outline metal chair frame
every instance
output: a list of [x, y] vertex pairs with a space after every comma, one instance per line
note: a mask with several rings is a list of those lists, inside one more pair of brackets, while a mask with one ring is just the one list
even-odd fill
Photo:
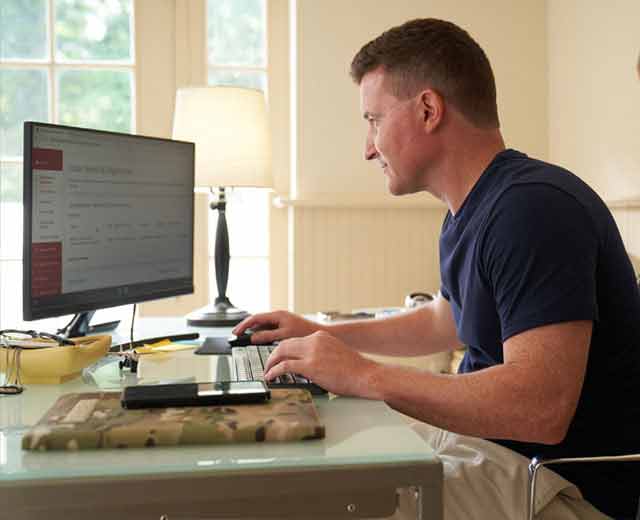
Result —
[[[536, 482], [538, 470], [545, 465], [555, 464], [589, 462], [623, 462], [636, 461], [640, 462], [640, 454], [635, 454], [612, 456], [580, 457], [567, 458], [543, 459], [535, 457], [531, 460], [528, 469], [528, 494], [526, 520], [534, 520], [535, 514], [535, 502]], [[640, 520], [640, 505], [636, 516], [636, 520]]]

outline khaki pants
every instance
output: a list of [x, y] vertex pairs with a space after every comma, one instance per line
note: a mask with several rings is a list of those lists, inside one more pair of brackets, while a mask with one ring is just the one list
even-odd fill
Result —
[[[481, 439], [456, 434], [410, 419], [411, 426], [435, 452], [443, 463], [444, 475], [444, 520], [524, 520], [526, 515], [529, 459], [495, 443]], [[600, 520], [609, 518], [583, 499], [578, 489], [572, 484], [548, 468], [542, 468], [538, 471], [535, 510], [537, 520]]]

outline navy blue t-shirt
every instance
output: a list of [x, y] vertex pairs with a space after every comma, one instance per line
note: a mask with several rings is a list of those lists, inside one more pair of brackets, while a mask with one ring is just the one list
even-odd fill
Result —
[[[458, 371], [470, 372], [503, 363], [503, 344], [508, 338], [526, 330], [545, 325], [576, 320], [591, 320], [594, 324], [585, 379], [577, 409], [566, 437], [560, 444], [554, 446], [500, 440], [496, 441], [528, 457], [584, 456], [640, 452], [640, 296], [631, 264], [612, 216], [598, 195], [576, 176], [559, 167], [530, 158], [514, 150], [505, 150], [497, 155], [479, 179], [455, 216], [448, 212], [445, 218], [440, 239], [441, 292], [451, 305], [459, 338], [468, 348]], [[637, 505], [623, 502], [622, 496], [632, 490], [640, 497], [640, 464], [622, 466], [571, 464], [552, 468], [580, 487], [587, 499], [607, 512], [630, 513]]]

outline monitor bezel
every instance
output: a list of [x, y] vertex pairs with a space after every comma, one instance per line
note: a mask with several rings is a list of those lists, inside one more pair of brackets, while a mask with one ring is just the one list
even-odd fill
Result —
[[[106, 295], [107, 291], [118, 290], [114, 287], [68, 293], [75, 296], [72, 303], [34, 307], [31, 294], [32, 228], [33, 193], [33, 168], [32, 161], [33, 135], [35, 128], [40, 127], [87, 132], [164, 142], [182, 143], [190, 146], [192, 150], [191, 157], [191, 193], [194, 194], [195, 182], [195, 144], [191, 142], [134, 134], [31, 121], [24, 121], [23, 178], [23, 320], [28, 321], [54, 317], [142, 302], [194, 293], [194, 273], [195, 197], [191, 196], [191, 255], [191, 268], [190, 277], [162, 281], [137, 284], [129, 284], [120, 287], [139, 289], [146, 285], [157, 286], [158, 291], [141, 295], [137, 294], [129, 295], [118, 294], [114, 296]], [[97, 301], [83, 302], [83, 295], [105, 292], [105, 297]], [[168, 287], [168, 282], [181, 282], [174, 287]]]

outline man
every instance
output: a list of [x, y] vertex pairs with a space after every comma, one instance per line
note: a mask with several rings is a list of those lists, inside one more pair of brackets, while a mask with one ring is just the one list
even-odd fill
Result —
[[[640, 300], [631, 266], [611, 214], [597, 195], [573, 174], [505, 147], [499, 128], [494, 77], [486, 54], [465, 31], [450, 23], [432, 19], [414, 20], [389, 30], [363, 47], [352, 61], [351, 74], [360, 89], [362, 114], [368, 125], [365, 158], [381, 165], [393, 195], [428, 191], [449, 206], [440, 237], [441, 291], [433, 301], [417, 310], [382, 320], [321, 326], [284, 311], [251, 316], [235, 329], [237, 334], [252, 326], [254, 343], [281, 341], [269, 360], [266, 376], [268, 380], [287, 372], [301, 373], [334, 393], [383, 400], [396, 409], [423, 422], [458, 434], [491, 440], [525, 456], [555, 457], [637, 452], [640, 439]], [[579, 487], [586, 499], [609, 514], [633, 516], [640, 491], [640, 466], [576, 465], [557, 466], [557, 471]], [[468, 346], [458, 375], [449, 376], [378, 364], [358, 354], [364, 352], [409, 356], [454, 349], [461, 343]]]

